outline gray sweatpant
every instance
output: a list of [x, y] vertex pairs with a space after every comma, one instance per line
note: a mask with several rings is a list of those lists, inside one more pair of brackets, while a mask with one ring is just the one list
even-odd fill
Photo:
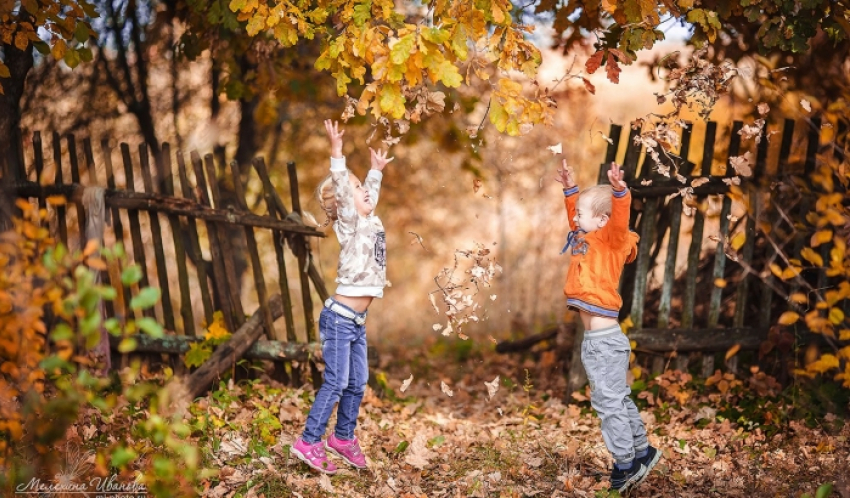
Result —
[[581, 347], [581, 359], [587, 373], [591, 391], [591, 403], [601, 419], [601, 429], [604, 441], [615, 461], [622, 466], [627, 465], [635, 458], [635, 452], [649, 447], [644, 424], [634, 403], [630, 397], [631, 391], [627, 383], [626, 378], [631, 350], [629, 341], [618, 325], [606, 328], [586, 331]]

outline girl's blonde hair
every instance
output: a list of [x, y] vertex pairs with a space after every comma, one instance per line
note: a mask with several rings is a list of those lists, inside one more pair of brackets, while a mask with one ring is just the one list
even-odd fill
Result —
[[588, 188], [581, 192], [580, 196], [587, 196], [591, 197], [591, 201], [590, 206], [593, 216], [600, 216], [604, 215], [610, 217], [612, 210], [612, 194], [613, 190], [611, 186], [606, 184], [600, 184]]
[[323, 228], [328, 226], [338, 218], [337, 209], [337, 205], [332, 178], [333, 177], [329, 174], [321, 181], [316, 190], [316, 197], [322, 210], [323, 210], [326, 216], [326, 220], [319, 228]]

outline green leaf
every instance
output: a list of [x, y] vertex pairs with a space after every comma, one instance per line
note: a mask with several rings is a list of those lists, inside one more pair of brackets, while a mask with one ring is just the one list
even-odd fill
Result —
[[131, 448], [127, 448], [122, 446], [115, 449], [112, 454], [111, 461], [111, 466], [118, 468], [122, 468], [132, 461], [137, 457], [137, 453]]
[[497, 99], [492, 99], [490, 107], [490, 121], [496, 128], [500, 132], [504, 133], [506, 129], [509, 116]]
[[91, 62], [93, 59], [93, 55], [91, 49], [88, 47], [82, 47], [77, 50], [79, 54], [80, 58], [83, 62]]
[[98, 286], [97, 291], [102, 299], [110, 301], [116, 299], [117, 295], [116, 289], [110, 286], [101, 285], [103, 286]]
[[136, 326], [140, 329], [145, 332], [152, 337], [159, 339], [164, 337], [164, 333], [163, 328], [156, 320], [150, 317], [144, 317], [135, 321]]
[[398, 454], [399, 454], [405, 451], [409, 446], [409, 441], [404, 440], [400, 442], [399, 442], [395, 449], [393, 451]]
[[212, 349], [200, 342], [194, 342], [189, 345], [189, 349], [184, 358], [184, 364], [188, 367], [197, 367], [202, 365], [212, 354]]
[[73, 49], [68, 49], [64, 55], [64, 61], [68, 67], [72, 68], [76, 68], [79, 64], [81, 60], [80, 56], [77, 50]]
[[816, 490], [815, 498], [826, 498], [831, 495], [833, 491], [833, 487], [834, 483], [830, 482], [822, 485]]
[[53, 330], [50, 335], [50, 336], [53, 341], [70, 340], [74, 337], [74, 333], [70, 326], [66, 323], [59, 323]]
[[411, 33], [399, 39], [393, 44], [390, 50], [390, 58], [393, 63], [397, 65], [402, 65], [408, 60], [415, 43], [415, 33]]
[[399, 88], [398, 85], [384, 85], [380, 92], [380, 99], [379, 104], [381, 109], [384, 113], [389, 114], [395, 119], [399, 119], [404, 115], [405, 111], [404, 105], [406, 101]]
[[433, 43], [440, 45], [442, 44], [451, 38], [451, 34], [447, 31], [443, 29], [433, 27], [422, 30], [421, 34], [423, 38]]
[[139, 266], [134, 264], [122, 270], [121, 279], [123, 286], [129, 286], [137, 283], [141, 280], [142, 276], [141, 270]]
[[[238, 12], [240, 11], [246, 6], [247, 2], [246, 0], [232, 0], [229, 5], [229, 9], [233, 12]], [[214, 5], [217, 2], [213, 2]]]
[[134, 351], [137, 347], [137, 342], [133, 337], [124, 338], [118, 346], [118, 351], [122, 353], [128, 353]]
[[261, 31], [265, 29], [267, 17], [259, 12], [256, 12], [252, 17], [246, 27], [247, 34], [250, 36], [255, 36]]
[[88, 25], [84, 22], [77, 22], [75, 27], [74, 34], [74, 38], [81, 44], [86, 42], [89, 38], [90, 34], [90, 30]]
[[353, 14], [352, 18], [356, 27], [362, 27], [372, 16], [371, 12], [372, 8], [372, 0], [368, 0], [366, 1], [355, 5], [353, 10]]
[[161, 292], [159, 288], [155, 287], [146, 287], [140, 291], [138, 295], [132, 298], [130, 304], [130, 308], [135, 310], [152, 308], [160, 298]]

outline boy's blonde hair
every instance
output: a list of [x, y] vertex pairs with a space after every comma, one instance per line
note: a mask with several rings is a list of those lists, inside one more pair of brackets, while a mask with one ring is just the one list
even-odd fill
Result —
[[326, 227], [333, 222], [338, 219], [337, 206], [332, 176], [329, 174], [321, 181], [316, 190], [316, 196], [320, 206], [326, 216], [326, 221], [319, 227], [322, 228]]
[[600, 184], [588, 188], [581, 192], [580, 196], [587, 196], [591, 197], [591, 201], [590, 205], [593, 216], [611, 216], [612, 208], [612, 196], [613, 190], [611, 186], [606, 184]]

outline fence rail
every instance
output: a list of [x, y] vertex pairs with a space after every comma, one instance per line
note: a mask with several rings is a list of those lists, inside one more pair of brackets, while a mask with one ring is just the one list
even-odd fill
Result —
[[[265, 160], [256, 157], [247, 173], [234, 162], [228, 164], [210, 154], [203, 156], [191, 151], [188, 163], [183, 152], [172, 153], [169, 143], [162, 144], [162, 157], [152, 162], [147, 144], [141, 143], [135, 156], [126, 142], [114, 150], [106, 138], [100, 142], [100, 163], [96, 159], [90, 138], [83, 139], [80, 151], [76, 137], [52, 134], [53, 165], [46, 164], [42, 134], [34, 132], [31, 167], [14, 173], [16, 196], [36, 200], [41, 207], [47, 207], [46, 198], [62, 194], [69, 204], [55, 206], [54, 231], [67, 246], [76, 222], [80, 248], [87, 242], [87, 225], [95, 221], [111, 220], [111, 228], [96, 235], [101, 241], [122, 242], [142, 270], [141, 286], [156, 285], [163, 291], [160, 307], [144, 311], [178, 336], [159, 341], [144, 340], [140, 351], [181, 353], [199, 336], [199, 322], [213, 323], [215, 310], [222, 310], [227, 330], [234, 332], [245, 324], [246, 316], [238, 282], [250, 263], [252, 278], [244, 279], [253, 283], [259, 305], [257, 311], [267, 340], [247, 354], [267, 359], [286, 351], [289, 359], [302, 359], [317, 339], [313, 310], [313, 291], [323, 301], [330, 295], [312, 258], [308, 237], [324, 237], [324, 233], [303, 224], [295, 163], [287, 163], [292, 211], [288, 210], [273, 186]], [[102, 282], [116, 287], [120, 299], [105, 304], [108, 316], [131, 316], [129, 290], [107, 271], [101, 271]], [[295, 325], [295, 301], [290, 294], [286, 246], [297, 262], [303, 328]], [[271, 297], [264, 275], [277, 275], [284, 328], [277, 334], [269, 304]], [[257, 214], [248, 209], [245, 182], [261, 186], [260, 196], [268, 214]], [[256, 238], [258, 231], [268, 231], [275, 252], [274, 265], [263, 263]], [[120, 186], [113, 163], [113, 153], [120, 154], [124, 181]], [[136, 186], [137, 174], [141, 174], [141, 191]], [[102, 201], [100, 207], [91, 200], [98, 196]], [[299, 341], [299, 328], [304, 339]]]

